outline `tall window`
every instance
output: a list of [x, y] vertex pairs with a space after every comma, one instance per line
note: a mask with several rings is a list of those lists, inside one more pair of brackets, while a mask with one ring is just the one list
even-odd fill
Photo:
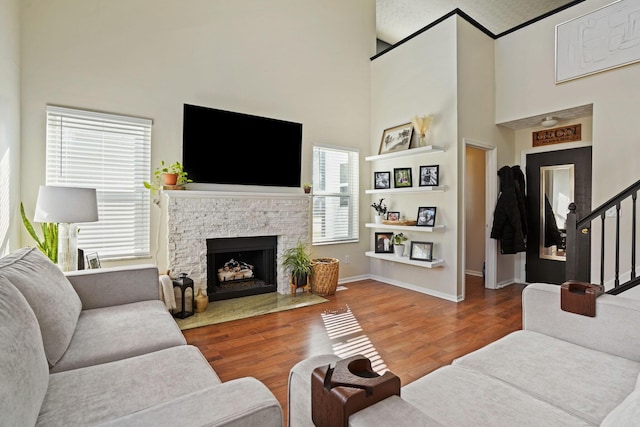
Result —
[[358, 222], [359, 218], [359, 153], [353, 149], [317, 146], [313, 147], [313, 220], [312, 224], [313, 244], [354, 242], [358, 240], [359, 234]]
[[57, 185], [96, 188], [98, 205], [99, 221], [94, 223], [79, 223], [78, 246], [86, 252], [98, 252], [101, 259], [118, 259], [148, 256], [150, 252], [149, 234], [150, 226], [150, 193], [142, 184], [150, 176], [150, 156], [151, 120], [51, 106], [47, 106], [46, 155], [46, 185]]

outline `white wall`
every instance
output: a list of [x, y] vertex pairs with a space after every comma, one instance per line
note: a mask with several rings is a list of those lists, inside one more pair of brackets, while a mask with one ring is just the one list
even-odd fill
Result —
[[[373, 188], [373, 171], [389, 171], [393, 174], [393, 167], [413, 167], [414, 182], [420, 165], [440, 165], [440, 185], [446, 186], [446, 192], [428, 194], [392, 194], [384, 197], [389, 210], [398, 211], [412, 219], [416, 219], [419, 206], [437, 206], [436, 223], [446, 225], [445, 233], [407, 233], [409, 240], [434, 241], [434, 257], [445, 259], [445, 267], [429, 269], [375, 259], [370, 260], [371, 274], [384, 281], [453, 300], [458, 299], [457, 278], [458, 261], [457, 252], [458, 219], [457, 204], [457, 98], [456, 18], [451, 18], [373, 60], [371, 66], [372, 89], [371, 111], [371, 140], [369, 146], [369, 155], [378, 153], [380, 142], [384, 129], [410, 122], [414, 115], [433, 115], [432, 130], [428, 143], [443, 146], [446, 152], [433, 155], [372, 162], [369, 166], [368, 188]], [[370, 250], [373, 250], [373, 230], [369, 228]], [[368, 222], [372, 222], [373, 209], [369, 208]], [[373, 194], [369, 202], [379, 199], [380, 194]]]
[[[495, 41], [462, 18], [458, 17], [458, 38], [457, 47], [458, 65], [457, 69], [458, 79], [458, 131], [460, 148], [457, 162], [462, 167], [464, 154], [463, 138], [488, 146], [496, 147], [497, 169], [505, 165], [512, 165], [513, 151], [513, 131], [495, 125], [495, 95], [494, 64], [495, 60], [494, 49]], [[496, 282], [499, 286], [514, 283], [514, 255], [504, 255], [499, 253], [499, 244], [495, 244], [497, 260]], [[458, 255], [461, 259], [465, 248], [464, 237], [461, 232], [458, 238]], [[465, 217], [462, 204], [459, 205], [459, 225], [461, 229]], [[462, 196], [464, 171], [461, 171], [458, 189], [458, 194]], [[462, 283], [465, 268], [460, 267], [457, 282]], [[485, 218], [487, 226], [491, 228], [493, 217]]]
[[[636, 153], [640, 142], [640, 122], [637, 117], [638, 105], [640, 101], [640, 63], [633, 64], [555, 85], [554, 69], [555, 65], [555, 25], [584, 14], [610, 3], [610, 0], [587, 0], [562, 12], [501, 38], [496, 41], [496, 122], [502, 122], [593, 103], [592, 133], [593, 153], [592, 207], [596, 207], [618, 192], [640, 179], [637, 156], [628, 154]], [[599, 252], [592, 246], [592, 267], [599, 267]], [[622, 239], [621, 247], [629, 247], [628, 233], [621, 233]], [[516, 152], [513, 160], [520, 163], [520, 153]], [[596, 280], [600, 276], [592, 271], [592, 279]], [[597, 236], [599, 232], [597, 228], [592, 231], [592, 236]]]
[[20, 167], [20, 57], [19, 44], [20, 40], [19, 23], [19, 0], [0, 0], [0, 256], [20, 247], [19, 236], [19, 230], [22, 225], [19, 215], [20, 193], [20, 183], [19, 179]]
[[[361, 148], [365, 153], [369, 146], [369, 58], [375, 54], [375, 0], [342, 1], [284, 0], [261, 2], [247, 0], [221, 1], [195, 0], [187, 2], [168, 0], [161, 3], [151, 0], [52, 0], [45, 2], [30, 2], [23, 5], [22, 46], [23, 69], [22, 82], [23, 147], [30, 157], [23, 159], [22, 194], [26, 206], [33, 210], [38, 186], [44, 183], [45, 136], [44, 109], [47, 103], [146, 117], [154, 120], [152, 135], [152, 167], [163, 159], [170, 162], [181, 159], [182, 129], [182, 104], [189, 103], [295, 121], [303, 123], [303, 181], [311, 181], [311, 145], [319, 143]], [[341, 265], [341, 277], [368, 274], [368, 267], [364, 254], [368, 241], [360, 244], [336, 245], [313, 248], [313, 255], [342, 257], [350, 253], [351, 265]], [[156, 246], [156, 229], [161, 229], [158, 263], [161, 270], [166, 259], [164, 233], [158, 209], [152, 207], [152, 254]], [[237, 144], [242, 147], [242, 138], [260, 138], [260, 129], [243, 134]], [[279, 167], [276, 151], [276, 163], [264, 167]]]

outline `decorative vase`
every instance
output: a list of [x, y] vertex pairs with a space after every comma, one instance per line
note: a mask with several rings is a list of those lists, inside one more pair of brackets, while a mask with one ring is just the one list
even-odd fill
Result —
[[394, 244], [393, 247], [394, 253], [396, 257], [401, 257], [404, 255], [405, 245], [403, 244]]
[[199, 288], [197, 294], [195, 298], [195, 310], [193, 310], [197, 313], [200, 313], [206, 311], [208, 304], [209, 301], [207, 295], [203, 293], [203, 289]]
[[419, 147], [423, 147], [426, 146], [426, 133], [421, 133], [423, 134], [419, 134], [418, 141], [418, 145]]
[[374, 215], [374, 221], [375, 223], [380, 224], [382, 221], [383, 216], [381, 215]]
[[306, 194], [310, 194], [311, 190], [311, 187], [304, 187], [304, 193]]

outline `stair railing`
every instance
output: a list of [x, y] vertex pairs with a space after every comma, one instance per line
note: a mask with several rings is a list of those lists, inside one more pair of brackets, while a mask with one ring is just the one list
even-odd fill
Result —
[[[590, 282], [590, 263], [579, 262], [577, 242], [578, 233], [589, 234], [592, 227], [592, 222], [600, 216], [601, 222], [600, 259], [600, 285], [604, 287], [605, 269], [605, 219], [609, 210], [615, 207], [615, 237], [614, 286], [606, 293], [613, 294], [618, 294], [640, 284], [640, 277], [636, 277], [636, 232], [637, 194], [640, 189], [640, 180], [639, 180], [582, 218], [578, 220], [575, 203], [570, 204], [567, 220], [566, 269], [566, 280], [577, 280]], [[632, 210], [631, 219], [630, 278], [626, 283], [620, 284], [620, 215], [622, 202], [631, 197]]]

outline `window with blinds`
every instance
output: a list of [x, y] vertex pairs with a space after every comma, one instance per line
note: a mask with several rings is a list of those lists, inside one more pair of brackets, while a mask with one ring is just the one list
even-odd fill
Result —
[[336, 243], [341, 243], [357, 241], [359, 237], [359, 228], [358, 224], [359, 216], [359, 153], [352, 149], [317, 146], [313, 147], [313, 191], [312, 238], [313, 244]]
[[150, 256], [150, 192], [142, 184], [150, 175], [150, 144], [152, 120], [52, 106], [47, 106], [46, 153], [46, 184], [96, 188], [98, 205], [99, 222], [79, 224], [78, 247], [86, 252], [97, 252], [102, 260]]

